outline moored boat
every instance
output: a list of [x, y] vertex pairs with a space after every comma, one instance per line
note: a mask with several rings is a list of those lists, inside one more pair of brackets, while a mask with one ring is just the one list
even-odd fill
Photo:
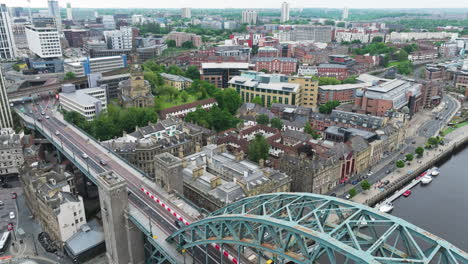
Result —
[[388, 213], [393, 210], [394, 207], [392, 203], [384, 203], [384, 204], [379, 206], [379, 211], [384, 213]]
[[438, 176], [440, 173], [439, 169], [437, 167], [433, 167], [431, 170], [431, 175], [434, 176]]
[[429, 184], [433, 179], [431, 176], [427, 175], [423, 176], [421, 179], [421, 183], [424, 184]]

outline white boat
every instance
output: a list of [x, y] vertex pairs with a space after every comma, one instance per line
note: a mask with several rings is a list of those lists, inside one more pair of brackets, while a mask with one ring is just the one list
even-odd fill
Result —
[[380, 206], [379, 207], [379, 211], [384, 213], [388, 213], [393, 210], [394, 207], [392, 203], [386, 203]]
[[[361, 220], [360, 223], [361, 226], [366, 226], [368, 222], [367, 221], [365, 217], [363, 216], [359, 219]], [[376, 218], [370, 217], [370, 220], [374, 221], [375, 219]]]
[[421, 183], [424, 184], [429, 184], [433, 179], [431, 176], [427, 175], [423, 176], [421, 179]]
[[434, 176], [438, 176], [440, 173], [439, 169], [437, 167], [433, 167], [431, 170], [431, 175]]

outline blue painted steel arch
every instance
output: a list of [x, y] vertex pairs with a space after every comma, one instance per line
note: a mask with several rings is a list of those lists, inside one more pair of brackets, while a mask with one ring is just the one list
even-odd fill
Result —
[[307, 193], [277, 193], [260, 195], [243, 199], [212, 213], [206, 218], [184, 227], [170, 236], [168, 240], [177, 242], [181, 248], [188, 248], [198, 245], [214, 243], [236, 245], [262, 250], [264, 256], [275, 258], [278, 262], [291, 261], [298, 263], [314, 263], [318, 261], [334, 263], [468, 263], [468, 254], [442, 239], [435, 236], [424, 230], [397, 217], [382, 213], [366, 206], [333, 197]]

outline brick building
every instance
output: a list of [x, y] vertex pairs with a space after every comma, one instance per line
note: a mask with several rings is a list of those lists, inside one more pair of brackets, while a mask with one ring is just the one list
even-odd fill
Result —
[[214, 84], [218, 88], [228, 88], [228, 83], [232, 78], [232, 77], [240, 75], [242, 70], [249, 70], [249, 63], [239, 63], [241, 62], [228, 63], [222, 62], [224, 63], [202, 63], [201, 70], [201, 74], [200, 79], [208, 82]]
[[318, 66], [318, 75], [321, 77], [332, 77], [336, 78], [340, 80], [343, 80], [349, 77], [348, 65], [332, 64], [327, 63], [323, 63], [319, 65]]
[[255, 71], [267, 70], [269, 72], [274, 73], [291, 74], [297, 71], [297, 58], [279, 57], [256, 57], [252, 59], [252, 63], [255, 64]]
[[194, 46], [198, 48], [202, 45], [202, 41], [201, 36], [192, 33], [178, 32], [172, 32], [167, 35], [167, 40], [175, 40], [176, 44], [177, 47], [181, 47], [183, 43], [188, 41], [192, 43], [193, 45]]

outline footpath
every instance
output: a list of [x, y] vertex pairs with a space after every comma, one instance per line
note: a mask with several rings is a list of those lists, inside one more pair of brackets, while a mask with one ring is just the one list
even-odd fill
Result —
[[[468, 136], [468, 126], [465, 126], [455, 130], [451, 133], [446, 136], [444, 145], [440, 145], [436, 148], [429, 150], [425, 149], [423, 156], [414, 160], [408, 165], [391, 173], [387, 176], [380, 181], [390, 181], [390, 185], [394, 182], [401, 180], [419, 170], [424, 167], [428, 167], [436, 161], [443, 155], [448, 151], [452, 151], [454, 146], [458, 145], [461, 142], [465, 141]], [[354, 197], [350, 200], [363, 204], [367, 204], [373, 200], [377, 196], [381, 196], [384, 191], [386, 190], [377, 188], [377, 185], [381, 182], [378, 181], [371, 186], [370, 190], [359, 193]]]

